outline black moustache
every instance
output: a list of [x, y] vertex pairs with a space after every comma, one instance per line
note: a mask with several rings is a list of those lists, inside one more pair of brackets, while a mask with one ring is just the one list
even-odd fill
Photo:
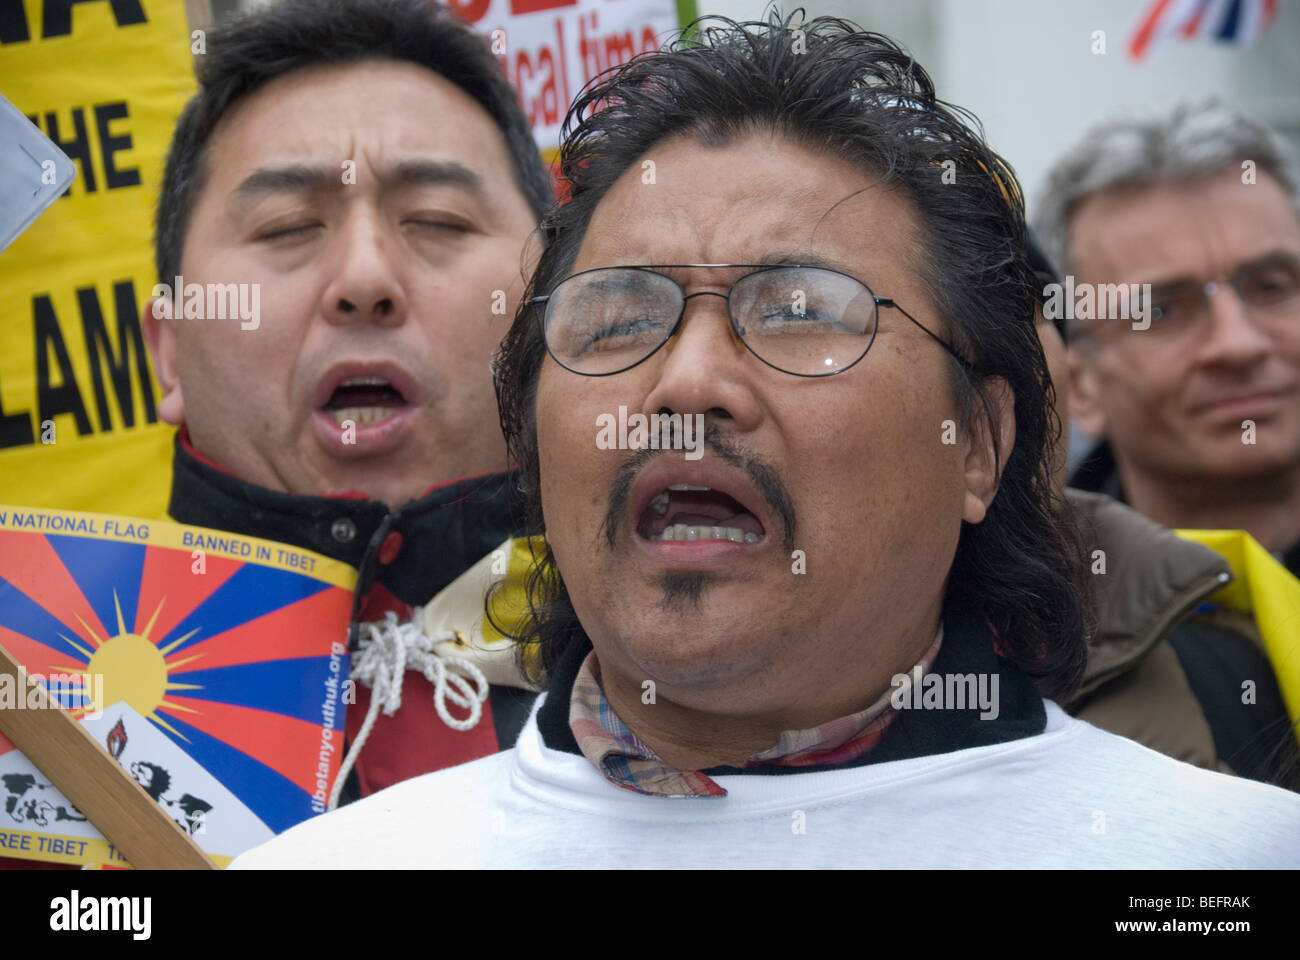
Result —
[[[745, 473], [781, 525], [784, 544], [787, 553], [795, 547], [796, 515], [792, 497], [777, 471], [763, 459], [739, 446], [725, 433], [706, 428], [704, 446], [726, 464]], [[615, 546], [616, 533], [629, 507], [630, 492], [636, 477], [653, 459], [664, 454], [663, 450], [641, 449], [629, 455], [619, 466], [611, 488], [609, 506], [602, 526], [611, 549]]]

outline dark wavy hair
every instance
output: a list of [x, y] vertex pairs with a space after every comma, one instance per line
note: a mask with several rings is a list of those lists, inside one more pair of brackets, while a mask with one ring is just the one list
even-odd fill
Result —
[[[155, 262], [161, 281], [168, 284], [178, 272], [191, 213], [206, 180], [207, 145], [219, 121], [234, 106], [269, 81], [302, 68], [384, 59], [414, 63], [442, 76], [475, 100], [502, 130], [517, 186], [539, 220], [554, 200], [548, 172], [535, 143], [527, 117], [486, 39], [434, 0], [283, 0], [208, 32], [205, 53], [195, 58], [199, 90], [179, 117], [168, 155], [156, 213]], [[424, 117], [412, 121], [438, 124], [437, 117]]]
[[[1082, 547], [1050, 480], [1050, 450], [1062, 427], [1052, 412], [1052, 387], [1033, 321], [1035, 280], [1027, 258], [1023, 197], [1010, 167], [986, 145], [972, 114], [937, 99], [929, 75], [893, 41], [840, 19], [820, 17], [804, 23], [800, 10], [787, 18], [775, 11], [765, 23], [701, 17], [661, 51], [642, 55], [597, 77], [583, 90], [566, 117], [560, 164], [568, 199], [542, 221], [548, 244], [493, 366], [503, 430], [527, 507], [529, 528], [543, 533], [536, 426], [536, 388], [545, 349], [532, 296], [549, 293], [570, 271], [593, 212], [615, 181], [656, 145], [683, 135], [714, 146], [756, 132], [772, 132], [804, 147], [859, 165], [912, 201], [922, 227], [921, 279], [938, 310], [949, 341], [978, 371], [970, 375], [950, 357], [950, 371], [965, 430], [978, 415], [995, 425], [995, 412], [982, 378], [1001, 377], [1014, 390], [1015, 440], [1011, 450], [998, 450], [1001, 486], [982, 524], [964, 524], [949, 579], [947, 599], [971, 603], [988, 620], [1000, 652], [1035, 678], [1045, 696], [1061, 697], [1082, 677], [1090, 622]], [[549, 553], [535, 557], [529, 613], [511, 634], [520, 642], [524, 663], [550, 672], [570, 644], [585, 641], [562, 578]]]

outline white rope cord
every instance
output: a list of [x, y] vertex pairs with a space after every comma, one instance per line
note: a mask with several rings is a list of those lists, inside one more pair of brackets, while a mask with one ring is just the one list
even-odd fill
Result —
[[[408, 668], [420, 671], [434, 687], [433, 697], [436, 711], [446, 725], [457, 731], [466, 731], [476, 726], [482, 715], [482, 704], [489, 694], [489, 684], [481, 670], [467, 659], [439, 655], [434, 649], [436, 645], [457, 638], [453, 630], [442, 631], [431, 637], [421, 631], [422, 609], [416, 607], [411, 622], [399, 623], [395, 612], [388, 611], [383, 622], [361, 624], [361, 636], [352, 657], [350, 679], [367, 685], [372, 691], [366, 717], [339, 770], [329, 799], [328, 810], [336, 809], [343, 786], [382, 709], [385, 715], [392, 716], [401, 705], [404, 674]], [[470, 713], [464, 720], [457, 720], [448, 712], [447, 700]]]

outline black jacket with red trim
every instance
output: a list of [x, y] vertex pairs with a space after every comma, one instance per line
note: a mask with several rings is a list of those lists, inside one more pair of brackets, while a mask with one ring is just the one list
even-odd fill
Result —
[[[192, 448], [183, 429], [177, 436], [168, 514], [176, 522], [283, 542], [342, 561], [359, 570], [350, 641], [355, 648], [359, 622], [378, 621], [391, 609], [404, 621], [413, 606], [422, 605], [509, 537], [523, 533], [514, 520], [521, 514], [509, 473], [499, 473], [461, 479], [429, 489], [423, 496], [394, 510], [357, 492], [321, 497], [284, 494], [243, 482]], [[343, 804], [415, 776], [461, 763], [513, 746], [536, 695], [518, 688], [493, 686], [478, 725], [463, 733], [449, 728], [435, 712], [432, 686], [420, 673], [406, 672], [401, 707], [391, 718], [381, 712], [339, 800]], [[356, 703], [348, 708], [346, 731], [349, 742], [356, 736], [369, 705], [370, 690], [359, 683]]]

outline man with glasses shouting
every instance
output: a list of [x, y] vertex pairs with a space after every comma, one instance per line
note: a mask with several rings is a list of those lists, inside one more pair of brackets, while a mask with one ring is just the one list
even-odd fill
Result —
[[[396, 865], [571, 867], [1279, 866], [1300, 864], [1300, 796], [1193, 768], [1072, 719], [1050, 701], [1078, 681], [1086, 654], [1081, 551], [1051, 489], [1046, 363], [1033, 326], [1033, 290], [1019, 190], [1007, 166], [935, 95], [928, 76], [890, 40], [829, 18], [797, 23], [704, 23], [689, 41], [637, 59], [584, 92], [572, 109], [562, 162], [571, 198], [547, 220], [549, 243], [495, 367], [503, 425], [534, 524], [546, 536], [517, 640], [547, 685], [514, 751], [413, 780], [294, 829], [237, 861], [238, 866]], [[704, 456], [694, 461], [660, 443], [610, 450], [594, 442], [597, 423], [622, 407], [647, 417], [704, 416]]]

